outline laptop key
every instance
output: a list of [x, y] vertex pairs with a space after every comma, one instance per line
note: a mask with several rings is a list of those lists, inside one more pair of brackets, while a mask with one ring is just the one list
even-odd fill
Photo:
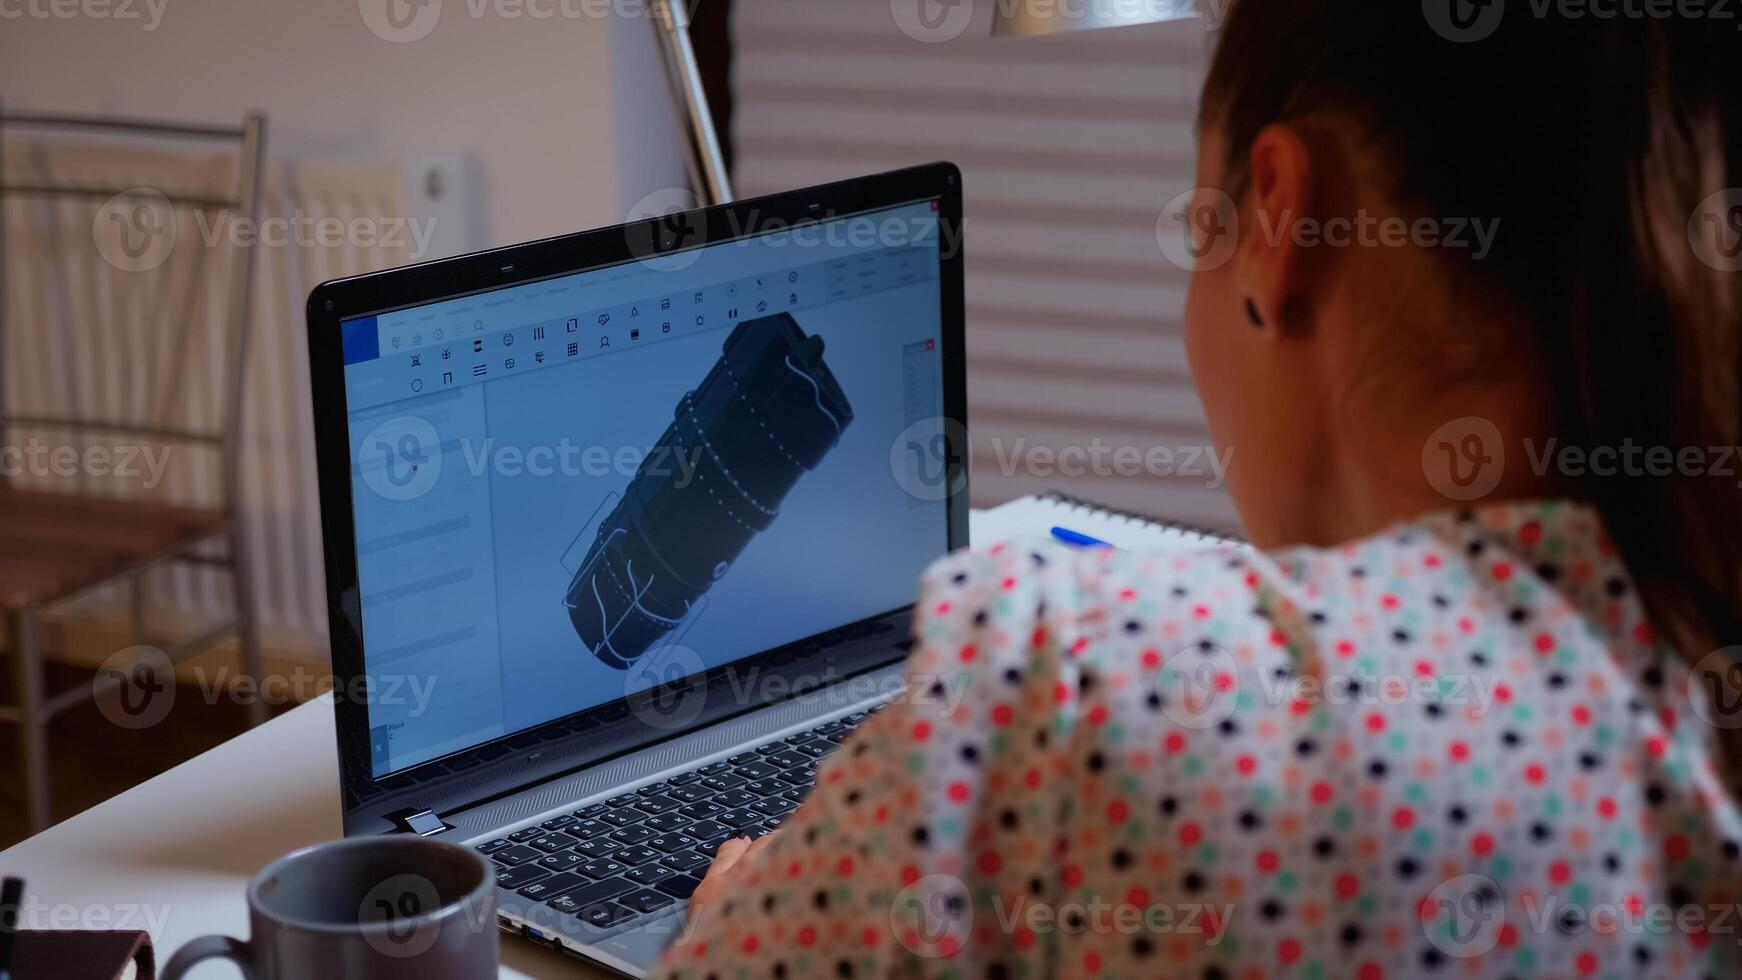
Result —
[[794, 809], [795, 804], [791, 801], [777, 797], [769, 799], [764, 799], [752, 804], [751, 808], [769, 816], [782, 816]]
[[579, 819], [583, 820], [593, 818], [604, 812], [609, 808], [607, 804], [602, 802], [598, 802], [574, 811], [573, 815]]
[[539, 827], [529, 827], [512, 833], [507, 835], [509, 840], [514, 843], [524, 843], [542, 835], [545, 833], [544, 829]]
[[667, 833], [687, 828], [691, 824], [691, 819], [676, 813], [666, 813], [651, 817], [640, 826], [645, 827], [660, 833]]
[[779, 794], [784, 798], [797, 803], [801, 802], [807, 797], [812, 786], [807, 784], [790, 788]]
[[645, 888], [621, 897], [618, 901], [625, 907], [637, 912], [646, 913], [665, 908], [673, 904], [675, 900], [671, 897], [655, 890]]
[[564, 831], [568, 825], [577, 822], [578, 818], [569, 814], [563, 814], [542, 822], [540, 826], [547, 830], [556, 831]]
[[820, 758], [833, 750], [835, 744], [823, 739], [796, 747], [795, 751], [806, 755], [814, 759]]
[[789, 746], [793, 745], [804, 741], [813, 736], [808, 732], [805, 732], [787, 736], [782, 740]]
[[764, 819], [764, 815], [746, 808], [728, 811], [719, 815], [719, 821], [731, 827], [741, 829], [754, 824], [758, 824]]
[[644, 846], [635, 846], [621, 849], [613, 855], [613, 860], [624, 865], [633, 867], [656, 860], [661, 856], [660, 852]]
[[492, 859], [501, 864], [512, 867], [536, 860], [545, 853], [535, 848], [524, 845], [516, 845], [500, 850], [491, 855]]
[[658, 864], [648, 864], [637, 868], [626, 875], [629, 880], [644, 885], [653, 885], [673, 875], [673, 871]]
[[[765, 778], [774, 775], [778, 770], [763, 763], [759, 762], [735, 768], [734, 773], [746, 780], [753, 780]], [[771, 756], [766, 759], [773, 759], [777, 756]]]
[[725, 773], [719, 775], [711, 776], [702, 781], [702, 785], [716, 792], [723, 792], [743, 785], [747, 780], [731, 773]]
[[638, 788], [634, 791], [636, 795], [644, 797], [655, 795], [662, 793], [668, 789], [668, 784], [664, 781], [659, 781]]
[[567, 851], [543, 857], [536, 863], [540, 866], [556, 872], [564, 872], [569, 871], [586, 862], [587, 858], [573, 851]]
[[569, 848], [580, 842], [578, 838], [562, 833], [551, 833], [531, 841], [531, 846], [536, 848], [546, 853], [555, 853]]
[[[547, 903], [564, 911], [578, 913], [588, 906], [604, 902], [633, 889], [635, 884], [622, 877], [616, 877], [597, 881], [566, 893], [558, 899]], [[565, 908], [562, 899], [567, 899], [572, 908]]]
[[755, 797], [760, 798], [778, 795], [790, 788], [789, 785], [776, 779], [762, 779], [746, 784], [742, 789]]
[[486, 855], [490, 855], [510, 847], [512, 843], [505, 838], [499, 838], [475, 846], [477, 851]]
[[824, 737], [829, 741], [838, 745], [846, 741], [850, 734], [850, 730], [842, 732], [832, 733]]
[[679, 875], [659, 882], [656, 889], [680, 900], [688, 900], [702, 882], [701, 878], [694, 875]]
[[607, 858], [621, 845], [607, 837], [600, 837], [576, 846], [575, 851], [591, 859]]
[[705, 840], [726, 835], [733, 829], [715, 820], [706, 820], [692, 824], [685, 828], [685, 833], [699, 840]]
[[723, 836], [710, 839], [702, 844], [697, 846], [696, 852], [704, 856], [711, 861], [717, 855], [719, 846], [731, 836]]
[[647, 846], [667, 854], [692, 848], [700, 842], [697, 838], [681, 833], [672, 833], [653, 838], [647, 842]]
[[683, 816], [698, 820], [710, 818], [728, 809], [712, 800], [704, 800], [680, 808], [677, 812]]
[[669, 786], [676, 787], [687, 786], [693, 783], [697, 782], [703, 778], [702, 774], [695, 772], [688, 772], [672, 777], [666, 780]]
[[805, 785], [814, 784], [817, 775], [814, 767], [807, 765], [786, 770], [777, 777], [782, 780], [797, 785]]
[[630, 807], [622, 807], [603, 814], [599, 819], [616, 827], [625, 827], [639, 822], [647, 815]]
[[663, 813], [677, 808], [680, 804], [670, 797], [662, 794], [643, 798], [634, 805], [635, 809], [651, 814]]
[[738, 766], [757, 761], [758, 757], [756, 752], [752, 751], [735, 755], [725, 760], [731, 765]]
[[688, 871], [711, 864], [710, 858], [694, 850], [671, 854], [660, 860], [660, 864], [677, 871]]
[[795, 751], [788, 751], [766, 757], [766, 763], [784, 768], [807, 765], [813, 761], [811, 757]]
[[635, 801], [637, 798], [632, 792], [616, 796], [605, 801], [608, 806], [615, 807], [620, 807], [628, 805]]
[[762, 798], [760, 794], [749, 792], [744, 789], [735, 789], [719, 795], [714, 802], [725, 808], [737, 808], [746, 806]]
[[759, 755], [767, 755], [786, 750], [787, 746], [783, 741], [774, 741], [757, 746], [754, 751]]
[[701, 785], [674, 788], [668, 795], [681, 804], [690, 804], [706, 798], [714, 792], [709, 788]]
[[536, 881], [553, 876], [553, 872], [532, 863], [518, 867], [499, 869], [496, 874], [496, 882], [498, 886], [510, 889], [517, 889]]
[[577, 916], [581, 921], [596, 929], [606, 929], [635, 917], [636, 912], [612, 902], [602, 902], [582, 910]]
[[529, 884], [519, 889], [519, 894], [525, 897], [541, 900], [549, 899], [589, 884], [590, 880], [580, 875], [571, 873], [561, 873]]
[[616, 830], [609, 835], [611, 840], [617, 841], [619, 845], [633, 845], [640, 844], [655, 836], [655, 832], [642, 825], [637, 825]]
[[603, 879], [613, 877], [621, 874], [627, 870], [625, 866], [613, 860], [607, 859], [596, 859], [581, 866], [578, 870], [589, 877], [596, 879]]
[[613, 830], [613, 825], [596, 818], [582, 818], [564, 829], [565, 833], [584, 839], [590, 839], [607, 833]]
[[786, 818], [785, 816], [773, 816], [763, 821], [762, 828], [767, 831], [771, 832], [777, 829], [783, 823]]

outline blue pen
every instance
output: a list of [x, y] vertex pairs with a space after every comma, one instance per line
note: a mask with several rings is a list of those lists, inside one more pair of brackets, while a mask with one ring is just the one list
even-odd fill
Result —
[[1109, 543], [1082, 533], [1058, 526], [1051, 527], [1051, 533], [1054, 538], [1064, 543], [1083, 548], [1109, 548], [1114, 547]]

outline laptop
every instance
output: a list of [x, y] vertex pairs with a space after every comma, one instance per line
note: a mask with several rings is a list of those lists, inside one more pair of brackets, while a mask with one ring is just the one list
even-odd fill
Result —
[[772, 833], [807, 796], [820, 763], [901, 689], [917, 575], [967, 539], [961, 181], [955, 166], [936, 164], [321, 284], [308, 299], [309, 350], [346, 835], [413, 833], [475, 847], [496, 872], [499, 927], [630, 976], [645, 976], [681, 930], [687, 901], [725, 838]]

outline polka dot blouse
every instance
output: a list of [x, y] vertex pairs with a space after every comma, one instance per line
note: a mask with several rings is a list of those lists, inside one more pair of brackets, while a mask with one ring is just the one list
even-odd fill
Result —
[[923, 577], [907, 694], [871, 719], [822, 766], [814, 795], [734, 874], [730, 897], [707, 911], [661, 965], [673, 977], [1309, 977], [1742, 977], [1742, 815], [1718, 778], [1714, 714], [1682, 661], [1654, 640], [1635, 593], [1593, 511], [1566, 503], [1526, 503], [1428, 517], [1344, 548], [1256, 554], [1225, 549], [1177, 557], [1068, 549], [1050, 542], [1010, 543], [947, 557]]

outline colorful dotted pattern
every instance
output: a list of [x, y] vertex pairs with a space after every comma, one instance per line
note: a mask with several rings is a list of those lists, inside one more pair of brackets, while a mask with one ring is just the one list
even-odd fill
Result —
[[1741, 976], [1742, 815], [1717, 776], [1715, 734], [1690, 707], [1687, 667], [1653, 639], [1632, 586], [1592, 510], [1570, 504], [1533, 502], [1430, 517], [1347, 547], [1256, 556], [1225, 550], [1175, 557], [1069, 550], [1050, 542], [1008, 544], [943, 559], [923, 579], [907, 698], [879, 714], [823, 766], [815, 794], [733, 878], [733, 893], [665, 958], [664, 972], [682, 978], [840, 977], [1377, 978], [1427, 975], [1548, 977]]

